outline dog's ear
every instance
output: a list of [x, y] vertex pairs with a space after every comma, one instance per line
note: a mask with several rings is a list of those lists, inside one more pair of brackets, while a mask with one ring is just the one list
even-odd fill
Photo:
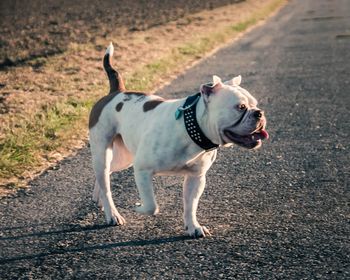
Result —
[[221, 80], [218, 76], [213, 76], [213, 83], [210, 83], [201, 85], [200, 91], [203, 97], [205, 102], [208, 103], [209, 99], [209, 96], [215, 93], [223, 87], [223, 84]]
[[242, 79], [240, 74], [239, 76], [237, 76], [230, 80], [224, 83], [231, 86], [238, 86], [242, 83], [241, 82]]

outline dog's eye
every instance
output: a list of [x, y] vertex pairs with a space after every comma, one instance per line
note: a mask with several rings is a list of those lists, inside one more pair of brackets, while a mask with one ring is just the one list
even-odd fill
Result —
[[243, 104], [239, 104], [238, 106], [238, 109], [241, 111], [243, 111], [247, 109], [246, 105], [242, 103]]

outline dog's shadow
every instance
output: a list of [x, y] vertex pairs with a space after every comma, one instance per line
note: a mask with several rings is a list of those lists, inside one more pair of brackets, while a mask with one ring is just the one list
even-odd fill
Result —
[[[109, 228], [112, 226], [104, 225], [97, 225], [79, 226], [75, 225], [62, 230], [42, 231], [38, 231], [26, 234], [12, 234], [12, 236], [4, 236], [4, 233], [0, 237], [0, 244], [5, 242], [9, 245], [17, 241], [33, 238], [43, 238], [49, 240], [46, 252], [30, 254], [19, 254], [16, 256], [0, 257], [0, 264], [12, 263], [18, 261], [36, 259], [58, 255], [61, 255], [69, 253], [76, 253], [93, 251], [98, 250], [108, 250], [123, 247], [139, 247], [166, 244], [168, 243], [181, 242], [192, 238], [188, 236], [176, 236], [164, 237], [153, 239], [144, 239], [124, 241], [118, 242], [116, 243], [100, 244], [85, 246], [82, 244], [78, 246], [68, 246], [59, 248], [51, 247], [50, 244], [50, 240], [57, 243], [57, 240], [62, 240], [62, 235], [70, 234], [81, 233]], [[0, 228], [0, 232], [4, 231], [11, 232], [11, 230], [15, 231], [21, 231], [21, 228], [15, 227], [17, 228]], [[70, 242], [69, 238], [64, 240]], [[36, 226], [42, 226], [41, 224]]]

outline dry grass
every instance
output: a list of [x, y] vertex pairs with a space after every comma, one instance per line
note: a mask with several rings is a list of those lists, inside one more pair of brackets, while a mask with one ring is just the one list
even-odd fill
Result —
[[[22, 186], [42, 170], [83, 146], [87, 138], [87, 117], [93, 103], [107, 92], [108, 83], [101, 65], [104, 48], [110, 41], [114, 42], [116, 50], [114, 63], [125, 77], [128, 89], [152, 91], [212, 50], [221, 46], [232, 40], [236, 35], [264, 19], [283, 4], [286, 0], [248, 0], [241, 3], [195, 14], [173, 22], [144, 31], [131, 33], [125, 31], [97, 40], [96, 44], [70, 45], [66, 53], [45, 59], [35, 59], [22, 66], [0, 72], [0, 84], [6, 84], [6, 88], [0, 89], [0, 93], [5, 100], [3, 109], [6, 113], [0, 115], [0, 187], [0, 195]], [[214, 18], [216, 25], [212, 24]]]

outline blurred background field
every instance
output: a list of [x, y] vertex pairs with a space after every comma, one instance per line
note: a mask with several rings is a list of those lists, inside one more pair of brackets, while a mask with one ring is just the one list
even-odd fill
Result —
[[120, 29], [121, 33], [146, 30], [152, 27], [182, 18], [187, 15], [199, 12], [203, 10], [209, 10], [229, 4], [240, 2], [243, 0], [196, 0], [192, 1], [182, 0], [86, 0], [79, 1], [60, 0], [1, 0], [0, 5], [0, 67], [8, 65], [14, 65], [35, 57], [45, 56], [64, 52], [70, 43], [85, 43], [90, 42], [95, 43], [98, 37], [105, 37], [113, 31]]

